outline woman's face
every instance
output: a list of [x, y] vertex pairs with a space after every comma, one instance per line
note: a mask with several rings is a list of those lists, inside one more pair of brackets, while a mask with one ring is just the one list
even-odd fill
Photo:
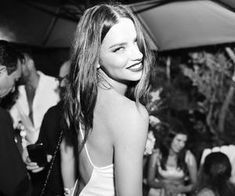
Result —
[[187, 135], [183, 134], [177, 134], [173, 139], [173, 140], [171, 144], [171, 150], [176, 153], [178, 153], [185, 147], [187, 140]]
[[103, 40], [100, 51], [100, 59], [99, 63], [101, 68], [108, 76], [114, 80], [122, 82], [131, 81], [139, 81], [142, 75], [143, 67], [142, 61], [143, 55], [140, 51], [137, 44], [137, 35], [135, 27], [133, 22], [129, 19], [125, 18], [121, 18], [118, 23], [111, 27], [106, 35]]

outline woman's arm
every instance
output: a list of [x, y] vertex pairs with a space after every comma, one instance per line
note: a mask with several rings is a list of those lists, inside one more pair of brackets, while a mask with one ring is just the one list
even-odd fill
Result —
[[63, 139], [60, 146], [61, 162], [61, 168], [62, 176], [64, 187], [68, 189], [72, 189], [74, 186], [76, 179], [76, 168], [75, 159], [74, 148], [71, 146], [67, 145], [64, 139]]
[[191, 187], [188, 188], [188, 192], [190, 192], [194, 189], [197, 182], [197, 174], [198, 176], [197, 164], [195, 156], [191, 153], [192, 152], [188, 150], [186, 154], [186, 163], [188, 168], [190, 181], [191, 183]]
[[116, 118], [112, 125], [113, 129], [112, 130], [113, 135], [114, 153], [115, 182], [116, 194], [118, 196], [142, 196], [143, 170], [143, 155], [146, 141], [147, 137], [148, 125], [148, 114], [145, 108], [141, 108], [140, 111], [135, 108], [127, 109], [120, 114], [117, 114]]
[[158, 150], [154, 150], [152, 155], [151, 155], [148, 166], [148, 172], [147, 179], [148, 185], [152, 188], [162, 188], [164, 185], [162, 181], [158, 181], [155, 179], [156, 175], [157, 168], [159, 160], [159, 150], [157, 149]]

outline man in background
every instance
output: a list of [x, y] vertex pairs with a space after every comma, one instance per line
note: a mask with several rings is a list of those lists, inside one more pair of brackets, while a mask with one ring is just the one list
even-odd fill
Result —
[[0, 196], [30, 196], [31, 188], [28, 174], [24, 163], [23, 162], [14, 140], [14, 131], [11, 117], [7, 110], [3, 109], [1, 106], [1, 100], [10, 93], [15, 90], [15, 83], [19, 78], [21, 74], [21, 70], [20, 65], [21, 54], [16, 51], [7, 41], [0, 40], [0, 135], [1, 133], [0, 142]]
[[32, 56], [27, 53], [24, 53], [24, 60], [22, 64], [21, 63], [22, 73], [19, 82], [20, 85], [18, 89], [19, 93], [18, 99], [16, 101], [15, 105], [11, 108], [10, 112], [13, 118], [14, 122], [14, 127], [17, 127], [20, 122], [23, 126], [26, 133], [26, 138], [27, 144], [33, 144], [37, 141], [43, 117], [47, 110], [52, 106], [57, 104], [60, 99], [58, 92], [58, 81], [53, 77], [46, 75], [40, 71], [37, 71], [34, 60], [33, 60]]

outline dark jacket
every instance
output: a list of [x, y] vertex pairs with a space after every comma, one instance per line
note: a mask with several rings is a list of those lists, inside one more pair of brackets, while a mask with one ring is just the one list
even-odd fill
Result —
[[29, 177], [25, 165], [22, 160], [21, 156], [14, 140], [14, 132], [12, 119], [7, 111], [0, 107], [0, 196], [29, 196], [31, 191]]
[[[62, 108], [63, 105], [60, 101], [58, 104], [50, 108], [45, 114], [42, 123], [39, 136], [37, 143], [43, 143], [44, 147], [46, 148], [47, 154], [53, 155], [55, 151], [61, 131], [61, 127], [60, 124], [62, 117], [63, 113]], [[60, 154], [59, 150], [58, 150], [51, 174], [48, 182], [46, 186], [45, 195], [46, 196], [52, 196], [63, 195], [63, 185], [61, 171], [60, 158]], [[45, 181], [49, 166], [49, 163], [45, 170], [39, 173], [33, 174], [31, 174], [32, 177], [34, 190], [32, 196], [36, 196], [40, 195], [40, 193], [43, 187], [43, 185]]]

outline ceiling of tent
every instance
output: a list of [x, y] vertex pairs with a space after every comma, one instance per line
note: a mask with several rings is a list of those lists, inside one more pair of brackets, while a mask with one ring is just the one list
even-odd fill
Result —
[[[0, 13], [0, 39], [4, 39], [15, 42], [20, 43], [36, 46], [47, 47], [69, 47], [72, 40], [73, 34], [75, 30], [78, 19], [86, 8], [101, 2], [101, 0], [1, 0]], [[132, 3], [137, 1], [135, 0], [126, 0], [122, 2]]]
[[[193, 44], [200, 34], [192, 30], [192, 27], [186, 28], [184, 22], [190, 23], [191, 19], [195, 19], [193, 25], [197, 27], [203, 23], [203, 28], [195, 28], [201, 31], [209, 31], [210, 27], [211, 21], [203, 12], [207, 13], [209, 8], [214, 15], [208, 15], [215, 18], [214, 23], [219, 22], [224, 25], [217, 27], [214, 25], [210, 32], [220, 33], [221, 28], [233, 27], [231, 32], [223, 31], [223, 38], [221, 42], [228, 42], [235, 41], [235, 15], [233, 11], [235, 10], [235, 0], [219, 0], [225, 7], [220, 6], [219, 10], [216, 14], [211, 6], [208, 6], [208, 2], [213, 2], [209, 0], [124, 0], [118, 1], [130, 5], [136, 12], [141, 21], [144, 25], [149, 38], [152, 42], [152, 47], [155, 49], [165, 50], [174, 49], [178, 47], [189, 47]], [[70, 47], [77, 22], [83, 12], [86, 8], [104, 1], [102, 0], [2, 0], [0, 8], [0, 39], [4, 39], [15, 42], [34, 46], [47, 47]], [[216, 40], [209, 43], [206, 37], [198, 44], [213, 44]], [[185, 41], [186, 35], [190, 35], [189, 40], [192, 36], [196, 38], [189, 42]], [[176, 27], [182, 25], [185, 27], [180, 29], [186, 34], [176, 31]], [[177, 19], [174, 14], [181, 16], [185, 19]], [[222, 16], [220, 17], [222, 7], [227, 13], [222, 12]], [[178, 40], [178, 43], [174, 42], [169, 45], [172, 40]], [[194, 6], [187, 7], [190, 3]], [[163, 29], [159, 33], [158, 29]], [[188, 16], [193, 16], [190, 19]], [[211, 37], [209, 32], [208, 36]]]
[[132, 6], [133, 9], [144, 27], [151, 42], [153, 49], [157, 49], [161, 51], [165, 51], [179, 49], [213, 45], [229, 43], [235, 43], [235, 14], [234, 10], [235, 6], [235, 1], [225, 0], [218, 1], [204, 0], [172, 1], [167, 3], [163, 3], [159, 0], [155, 0], [144, 4], [139, 3]]

